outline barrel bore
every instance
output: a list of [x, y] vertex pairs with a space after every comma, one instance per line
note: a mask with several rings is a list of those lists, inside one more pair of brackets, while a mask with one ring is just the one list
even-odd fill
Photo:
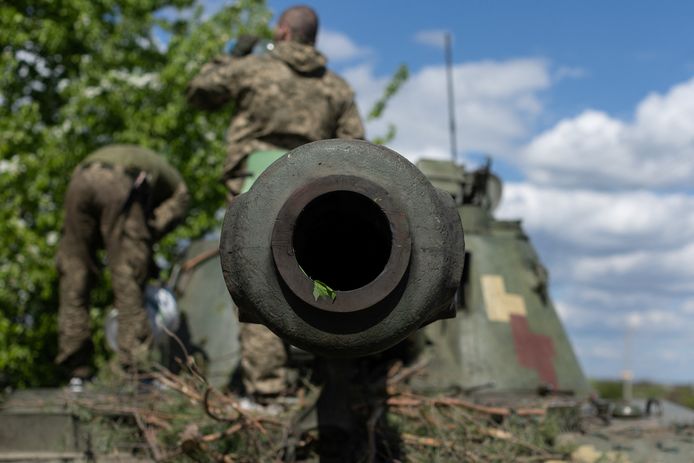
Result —
[[312, 279], [321, 281], [334, 290], [347, 291], [360, 288], [375, 280], [385, 268], [389, 260], [392, 243], [392, 234], [387, 216], [374, 201], [364, 195], [350, 191], [334, 191], [319, 196], [309, 203], [300, 214], [296, 222], [293, 235], [293, 246], [298, 263], [306, 274]]
[[[361, 177], [350, 175], [331, 175], [310, 181], [295, 190], [281, 207], [274, 225], [272, 243], [274, 261], [281, 278], [294, 294], [313, 307], [333, 312], [352, 312], [367, 309], [387, 297], [399, 284], [408, 268], [411, 248], [408, 220], [391, 195], [377, 184]], [[313, 286], [318, 280], [337, 292], [335, 298], [314, 298]]]

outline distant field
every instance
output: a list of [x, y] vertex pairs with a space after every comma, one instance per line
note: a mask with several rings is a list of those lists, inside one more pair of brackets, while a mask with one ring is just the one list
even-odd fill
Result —
[[[648, 382], [637, 382], [633, 384], [633, 395], [637, 398], [663, 398], [671, 401], [694, 409], [694, 385], [665, 385]], [[618, 380], [591, 380], [591, 384], [599, 395], [604, 398], [611, 399], [618, 399], [622, 398], [622, 382]]]

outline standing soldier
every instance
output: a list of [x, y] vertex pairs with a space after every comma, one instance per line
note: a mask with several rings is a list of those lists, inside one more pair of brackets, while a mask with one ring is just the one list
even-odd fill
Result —
[[108, 264], [111, 272], [115, 306], [118, 310], [117, 359], [126, 372], [135, 367], [146, 355], [151, 338], [147, 315], [144, 306], [144, 285], [149, 274], [153, 244], [183, 220], [189, 201], [188, 190], [180, 174], [161, 156], [149, 150], [130, 145], [111, 145], [94, 152], [79, 164], [72, 175], [65, 199], [65, 219], [63, 233], [58, 250], [57, 262], [60, 280], [59, 335], [59, 352], [56, 362], [67, 370], [77, 382], [91, 376], [90, 362], [93, 351], [89, 315], [89, 294], [92, 283], [99, 270], [96, 254], [100, 247], [105, 247]]
[[[354, 99], [353, 91], [344, 80], [326, 68], [326, 58], [314, 47], [318, 26], [318, 17], [310, 7], [296, 6], [283, 11], [275, 30], [274, 41], [267, 54], [249, 56], [254, 41], [240, 40], [232, 56], [222, 56], [205, 65], [189, 85], [187, 96], [191, 104], [204, 110], [215, 110], [229, 102], [234, 102], [236, 110], [227, 133], [228, 153], [224, 167], [223, 178], [228, 191], [228, 202], [240, 193], [246, 160], [251, 153], [269, 150], [290, 150], [308, 142], [332, 138], [364, 138], [364, 130]], [[288, 381], [287, 355], [282, 341], [261, 324], [244, 324], [241, 328], [242, 367], [246, 391], [258, 399], [283, 393]]]

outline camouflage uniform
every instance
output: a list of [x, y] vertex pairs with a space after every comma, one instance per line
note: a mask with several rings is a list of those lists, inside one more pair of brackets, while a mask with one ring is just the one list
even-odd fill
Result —
[[[143, 291], [150, 268], [152, 244], [183, 219], [188, 206], [188, 190], [179, 173], [161, 157], [153, 152], [135, 146], [113, 145], [96, 151], [86, 158], [74, 171], [65, 198], [65, 219], [63, 233], [58, 249], [57, 262], [60, 280], [59, 337], [59, 352], [56, 362], [68, 368], [74, 376], [86, 376], [92, 348], [89, 312], [89, 294], [91, 285], [99, 269], [96, 253], [101, 246], [105, 247], [108, 264], [111, 272], [115, 306], [118, 310], [118, 359], [122, 365], [127, 366], [146, 353], [150, 338], [147, 316], [144, 308]], [[134, 187], [137, 177], [145, 180], [139, 188]]]
[[364, 138], [364, 129], [354, 99], [353, 91], [341, 78], [326, 68], [326, 59], [313, 46], [285, 41], [276, 44], [269, 53], [238, 58], [222, 56], [204, 66], [188, 86], [188, 101], [200, 109], [215, 110], [230, 101], [236, 102], [236, 111], [227, 132], [228, 153], [224, 168], [224, 178], [231, 197], [238, 195], [243, 182], [242, 174], [244, 159], [252, 152], [266, 150], [290, 150], [308, 142], [332, 138]]
[[[312, 46], [289, 41], [280, 41], [269, 53], [238, 58], [227, 56], [220, 57], [204, 66], [188, 86], [188, 101], [201, 109], [214, 110], [231, 101], [235, 102], [236, 110], [227, 133], [228, 154], [224, 167], [223, 178], [227, 187], [229, 201], [239, 194], [242, 187], [246, 156], [256, 151], [269, 150], [289, 150], [309, 142], [332, 138], [364, 138], [364, 130], [354, 99], [353, 92], [344, 80], [326, 68], [326, 58]], [[287, 355], [283, 342], [263, 325], [242, 323], [240, 341], [242, 352], [242, 366], [246, 391], [257, 396], [280, 394], [288, 383]]]

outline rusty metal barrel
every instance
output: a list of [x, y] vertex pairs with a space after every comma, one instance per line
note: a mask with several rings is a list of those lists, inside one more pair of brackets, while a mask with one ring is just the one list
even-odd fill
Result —
[[462, 225], [455, 204], [450, 195], [435, 188], [415, 166], [397, 153], [385, 147], [355, 140], [325, 140], [304, 145], [291, 151], [268, 167], [257, 179], [249, 191], [236, 198], [226, 211], [220, 245], [221, 262], [226, 285], [238, 309], [240, 321], [262, 323], [291, 344], [318, 355], [330, 357], [355, 357], [382, 351], [394, 345], [425, 324], [455, 315], [451, 302], [461, 281], [464, 259], [464, 243]]

